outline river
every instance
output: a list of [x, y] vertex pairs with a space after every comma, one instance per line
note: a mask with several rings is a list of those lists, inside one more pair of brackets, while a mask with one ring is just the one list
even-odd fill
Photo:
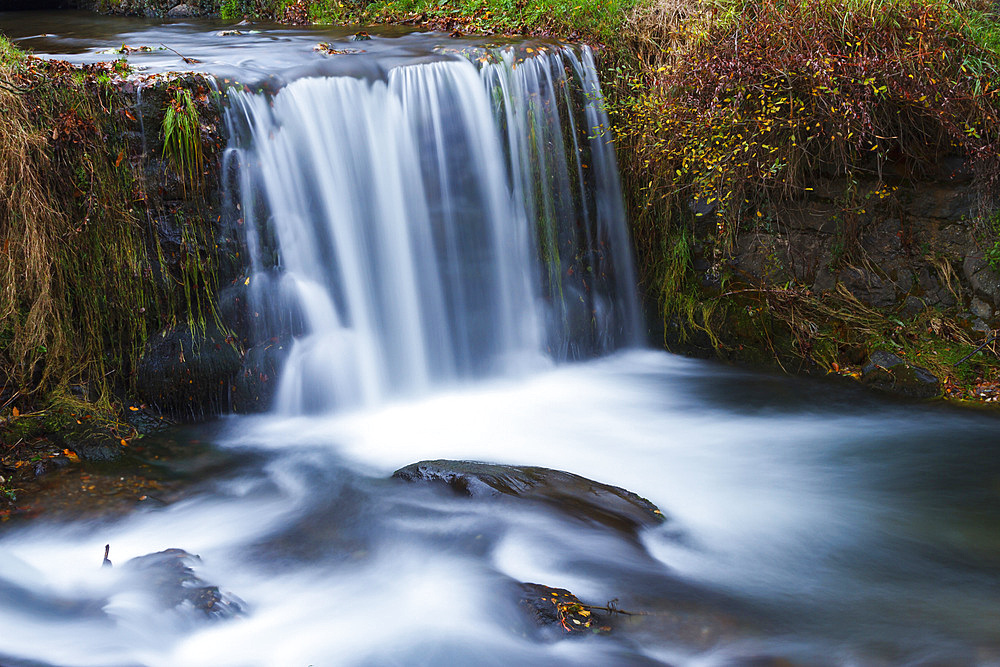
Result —
[[[311, 48], [319, 41], [359, 49], [351, 31], [252, 26], [239, 36], [218, 36], [227, 26], [205, 21], [158, 22], [67, 14], [0, 14], [0, 29], [40, 52], [86, 63], [112, 47], [167, 44], [217, 76], [278, 80], [274, 96], [239, 91], [231, 96], [229, 161], [240, 166], [230, 200], [242, 202], [255, 252], [247, 275], [265, 320], [258, 335], [289, 334], [294, 340], [271, 413], [229, 417], [151, 437], [222, 459], [166, 504], [144, 504], [116, 519], [11, 521], [0, 529], [0, 663], [5, 666], [234, 665], [987, 665], [1000, 663], [1000, 444], [995, 416], [936, 404], [893, 402], [838, 382], [757, 374], [649, 349], [642, 341], [611, 146], [595, 128], [602, 114], [588, 51], [545, 42], [519, 43], [544, 53], [533, 58], [505, 56], [503, 46], [394, 29], [364, 42], [363, 65], [335, 66]], [[574, 508], [509, 497], [460, 497], [440, 487], [391, 480], [393, 470], [429, 458], [551, 467], [631, 490], [659, 506], [668, 520], [635, 533], [611, 528]], [[611, 631], [581, 636], [535, 627], [519, 602], [520, 581], [566, 588], [588, 604], [634, 612], [610, 618]], [[239, 613], [211, 619], [189, 602], [165, 603], [156, 577], [126, 562], [171, 547], [191, 552], [191, 575], [219, 587]], [[132, 58], [153, 72], [181, 66], [171, 51], [155, 51]], [[453, 54], [485, 46], [501, 47], [484, 65]], [[277, 263], [261, 239], [271, 233], [280, 251]], [[554, 110], [575, 100], [579, 115]], [[549, 151], [558, 136], [573, 150]], [[114, 567], [100, 567], [105, 543]], [[568, 271], [590, 266], [591, 281]]]

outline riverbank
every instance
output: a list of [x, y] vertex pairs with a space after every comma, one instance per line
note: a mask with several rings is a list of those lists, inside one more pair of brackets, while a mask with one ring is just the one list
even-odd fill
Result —
[[[0, 102], [5, 110], [0, 126], [4, 140], [0, 155], [0, 245], [5, 256], [0, 314], [0, 494], [11, 506], [37, 470], [45, 471], [81, 460], [112, 460], [125, 455], [129, 444], [163, 422], [161, 412], [146, 405], [137, 389], [150, 340], [183, 326], [203, 331], [214, 318], [220, 264], [233, 242], [220, 233], [208, 199], [217, 188], [218, 135], [204, 83], [194, 78], [164, 77], [143, 82], [144, 101], [137, 98], [138, 84], [124, 59], [82, 67], [30, 57], [0, 37]], [[194, 415], [219, 408], [200, 393]], [[191, 145], [206, 159], [190, 162]]]

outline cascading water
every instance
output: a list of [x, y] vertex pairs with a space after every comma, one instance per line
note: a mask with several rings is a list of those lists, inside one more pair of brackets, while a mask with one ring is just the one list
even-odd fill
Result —
[[[889, 404], [839, 385], [753, 374], [650, 350], [603, 354], [637, 342], [636, 309], [614, 165], [589, 52], [532, 44], [509, 51], [476, 50], [465, 63], [440, 52], [439, 47], [467, 48], [470, 42], [432, 34], [374, 34], [362, 54], [329, 57], [314, 51], [317, 29], [284, 27], [221, 37], [218, 24], [99, 18], [98, 24], [125, 27], [78, 53], [94, 17], [61, 15], [24, 21], [29, 44], [64, 48], [50, 55], [93, 63], [108, 46], [167, 43], [213, 72], [246, 80], [296, 67], [312, 71], [270, 95], [230, 91], [232, 207], [242, 219], [251, 251], [252, 353], [291, 349], [277, 411], [163, 432], [130, 442], [123, 462], [83, 461], [43, 475], [58, 503], [86, 513], [111, 498], [136, 508], [116, 516], [0, 520], [0, 664], [4, 667], [301, 667], [305, 665], [596, 665], [996, 665], [1000, 651], [995, 609], [1000, 559], [1000, 453], [995, 416], [926, 405]], [[672, 517], [666, 524], [623, 533], [579, 511], [587, 497], [460, 497], [444, 490], [390, 479], [393, 470], [423, 459], [444, 458], [557, 468], [635, 491]], [[612, 631], [572, 637], [555, 621], [541, 629], [522, 603], [524, 581], [567, 588], [587, 603], [639, 613], [610, 619]], [[169, 69], [181, 61], [173, 52], [133, 51], [126, 57]], [[229, 618], [209, 618], [204, 606], [223, 595], [244, 611]], [[201, 559], [159, 555], [160, 568], [129, 560], [172, 547], [199, 554]], [[341, 51], [357, 47], [346, 28], [322, 33]], [[367, 71], [367, 78], [315, 77], [331, 68]], [[100, 566], [106, 543], [115, 566]]]
[[522, 371], [556, 360], [598, 354], [639, 342], [638, 316], [626, 226], [607, 121], [590, 51], [560, 48], [518, 61], [512, 51], [480, 51], [481, 67], [465, 57], [394, 68], [375, 81], [349, 77], [296, 79], [272, 97], [248, 92], [230, 92], [229, 122], [236, 145], [228, 156], [239, 163], [239, 192], [253, 268], [249, 281], [259, 341], [295, 334], [275, 399], [279, 412], [315, 412], [343, 406], [376, 404], [390, 396], [411, 395], [457, 379]]

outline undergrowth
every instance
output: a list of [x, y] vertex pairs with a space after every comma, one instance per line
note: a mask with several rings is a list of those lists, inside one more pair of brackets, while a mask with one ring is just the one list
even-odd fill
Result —
[[134, 177], [124, 159], [129, 150], [119, 129], [131, 122], [126, 113], [129, 106], [111, 86], [97, 82], [93, 72], [78, 71], [68, 65], [30, 60], [0, 38], [0, 104], [6, 112], [0, 116], [0, 201], [0, 244], [7, 259], [1, 264], [3, 290], [0, 294], [0, 374], [0, 394], [15, 391], [25, 397], [75, 383], [86, 383], [100, 400], [107, 400], [111, 374], [128, 372], [128, 360], [135, 357], [146, 334], [152, 284], [143, 255], [144, 237], [130, 206], [138, 193]]
[[[211, 311], [211, 266], [201, 249], [214, 247], [204, 229], [183, 227], [181, 272], [174, 276], [164, 260], [155, 228], [144, 219], [147, 197], [141, 174], [141, 146], [127, 137], [139, 135], [133, 96], [121, 92], [121, 64], [104, 64], [78, 68], [65, 63], [28, 57], [0, 37], [0, 196], [0, 358], [0, 411], [20, 408], [20, 414], [43, 413], [53, 406], [89, 402], [91, 413], [111, 413], [116, 394], [132, 387], [136, 365], [149, 334], [166, 324]], [[180, 109], [172, 128], [164, 128], [165, 155], [173, 156], [192, 181], [201, 170], [201, 147], [194, 144], [188, 112], [190, 93], [172, 91]]]
[[[797, 285], [723, 284], [740, 236], [766, 228], [786, 203], [807, 197], [818, 176], [848, 184], [838, 198], [837, 263], [858, 261], [859, 227], [876, 212], [891, 212], [899, 178], [918, 180], [935, 172], [942, 156], [958, 156], [974, 175], [986, 209], [996, 194], [1000, 167], [1000, 30], [994, 5], [987, 2], [876, 0], [801, 2], [786, 0], [659, 0], [639, 4], [628, 20], [628, 53], [613, 55], [606, 73], [623, 177], [644, 284], [657, 296], [666, 320], [708, 340], [720, 353], [734, 337], [718, 328], [746, 326], [778, 358], [807, 358], [822, 365], [833, 363], [830, 342], [842, 332], [822, 330], [839, 322], [844, 330], [873, 344], [894, 326], [886, 315], [850, 301], [841, 291], [819, 296]], [[698, 284], [689, 257], [677, 250], [696, 241], [717, 285], [709, 290]], [[1000, 236], [988, 229], [982, 241], [988, 257]], [[873, 188], [850, 187], [860, 182], [875, 183]]]

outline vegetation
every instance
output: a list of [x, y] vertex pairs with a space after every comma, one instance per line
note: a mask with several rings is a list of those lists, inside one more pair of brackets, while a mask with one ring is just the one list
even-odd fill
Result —
[[154, 285], [143, 254], [144, 238], [131, 207], [140, 193], [126, 156], [132, 152], [119, 128], [133, 123], [128, 106], [109, 81], [118, 74], [112, 68], [93, 68], [81, 71], [64, 64], [30, 60], [0, 40], [0, 103], [6, 112], [0, 118], [0, 201], [0, 244], [7, 259], [1, 264], [3, 290], [0, 298], [0, 393], [8, 403], [15, 394], [24, 399], [53, 392], [69, 395], [71, 386], [86, 386], [86, 394], [106, 403], [114, 374], [127, 373], [146, 335]]
[[204, 164], [201, 136], [201, 123], [191, 90], [180, 85], [174, 85], [167, 89], [173, 94], [164, 113], [162, 128], [163, 146], [163, 156], [167, 158], [189, 186], [193, 188], [200, 182]]
[[[724, 356], [745, 358], [751, 348], [784, 365], [808, 363], [825, 368], [844, 367], [855, 352], [881, 344], [917, 356], [927, 329], [957, 345], [956, 353], [972, 349], [973, 336], [953, 313], [924, 314], [913, 318], [867, 306], [842, 289], [820, 294], [793, 281], [751, 280], [733, 271], [731, 261], [741, 238], [778, 225], [776, 210], [807, 197], [818, 175], [841, 182], [834, 265], [862, 262], [858, 238], [866, 222], [895, 210], [900, 181], [913, 182], [932, 172], [942, 156], [957, 156], [974, 173], [984, 206], [978, 229], [983, 256], [995, 267], [1000, 263], [1000, 230], [990, 209], [1000, 173], [998, 146], [1000, 99], [1000, 29], [995, 6], [984, 0], [945, 1], [863, 0], [804, 2], [797, 0], [492, 0], [198, 0], [197, 6], [228, 19], [276, 18], [291, 23], [402, 23], [458, 32], [552, 34], [603, 45], [602, 61], [643, 281], [663, 313], [668, 343], [695, 342]], [[192, 186], [203, 164], [190, 91], [173, 90], [163, 131], [163, 153]], [[166, 7], [150, 0], [105, 0], [109, 4], [162, 12]], [[956, 325], [931, 326], [927, 318]]]
[[[694, 340], [724, 356], [746, 358], [748, 350], [767, 350], [772, 362], [840, 369], [855, 355], [843, 347], [861, 350], [887, 345], [931, 368], [940, 359], [971, 352], [971, 332], [946, 313], [925, 313], [911, 322], [893, 312], [865, 306], [845, 290], [814, 294], [809, 286], [735, 274], [731, 262], [742, 235], [772, 232], [782, 208], [808, 197], [818, 179], [840, 183], [834, 265], [865, 262], [857, 241], [865, 223], [896, 211], [898, 187], [933, 174], [944, 156], [956, 156], [974, 173], [983, 211], [979, 237], [984, 256], [995, 266], [999, 235], [991, 215], [1000, 173], [1000, 77], [1000, 25], [992, 4], [877, 0], [834, 2], [708, 0], [641, 4], [629, 19], [627, 55], [611, 64], [615, 126], [643, 277], [664, 313], [668, 343]], [[927, 333], [955, 348], [955, 355], [931, 354]], [[939, 364], [940, 377], [966, 377], [968, 390], [975, 378]], [[694, 272], [693, 248], [704, 266]], [[714, 277], [710, 287], [698, 283], [705, 276]], [[996, 381], [996, 367], [986, 374]]]
[[[146, 210], [157, 195], [147, 195], [134, 95], [123, 93], [124, 62], [78, 68], [28, 57], [0, 38], [0, 135], [0, 247], [5, 258], [0, 267], [0, 413], [21, 418], [18, 428], [0, 421], [0, 440], [16, 442], [29, 435], [10, 431], [28, 425], [27, 416], [38, 417], [32, 423], [44, 431], [57, 421], [87, 416], [113, 429], [116, 399], [133, 385], [135, 368], [149, 334], [178, 321], [201, 320], [215, 311], [210, 293], [216, 262], [206, 248], [214, 248], [210, 220], [188, 216], [176, 219], [182, 243], [166, 257], [156, 228]], [[169, 89], [164, 107], [163, 153], [192, 185], [202, 179], [203, 162], [200, 123], [191, 90], [177, 84]]]
[[[710, 19], [703, 8], [692, 17], [659, 27], [667, 43], [687, 45], [681, 51], [644, 45], [639, 69], [625, 84], [636, 90], [620, 108], [618, 135], [632, 158], [629, 171], [653, 179], [641, 188], [650, 211], [662, 206], [679, 211], [690, 202], [702, 202], [714, 211], [718, 227], [718, 252], [727, 252], [741, 227], [753, 226], [775, 203], [806, 192], [818, 173], [879, 176], [887, 164], [905, 162], [915, 172], [932, 169], [940, 156], [957, 152], [969, 157], [980, 177], [994, 183], [998, 173], [999, 50], [995, 50], [1000, 28], [964, 21], [952, 5], [875, 0], [865, 3], [800, 3], [772, 0], [762, 3], [738, 3], [722, 7], [721, 15]], [[846, 193], [845, 211], [862, 208], [855, 193]], [[638, 227], [655, 235], [663, 225], [639, 219]], [[654, 238], [644, 244], [646, 251], [660, 252]], [[846, 226], [857, 224], [848, 214]], [[857, 229], [847, 229], [852, 241]]]

